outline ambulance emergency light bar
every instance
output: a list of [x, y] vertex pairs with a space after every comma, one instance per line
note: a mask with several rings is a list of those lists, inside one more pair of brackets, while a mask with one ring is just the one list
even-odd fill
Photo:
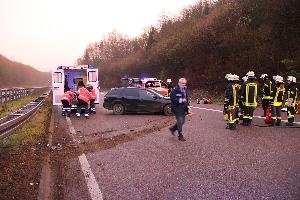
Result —
[[60, 66], [56, 69], [60, 70], [58, 69], [68, 70], [83, 69], [90, 69], [94, 68], [90, 65], [78, 65], [74, 66]]

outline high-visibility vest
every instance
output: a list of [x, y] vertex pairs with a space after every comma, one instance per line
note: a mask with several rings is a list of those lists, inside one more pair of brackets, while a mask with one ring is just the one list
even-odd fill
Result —
[[73, 92], [69, 91], [66, 92], [62, 95], [61, 100], [65, 100], [68, 101], [69, 104], [72, 104], [72, 98], [74, 94]]
[[90, 103], [89, 102], [91, 98], [91, 96], [89, 92], [86, 88], [82, 87], [84, 88], [80, 88], [78, 91], [79, 94], [78, 99], [79, 99], [86, 102], [86, 103]]
[[246, 89], [245, 102], [245, 106], [254, 107], [258, 106], [257, 105], [257, 83], [253, 82], [250, 82], [246, 83]]
[[91, 97], [92, 100], [96, 100], [96, 93], [94, 88], [90, 93]]

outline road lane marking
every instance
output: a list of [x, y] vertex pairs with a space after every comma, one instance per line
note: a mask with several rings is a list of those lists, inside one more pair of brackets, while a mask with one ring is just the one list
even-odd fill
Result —
[[[92, 171], [88, 161], [85, 154], [83, 153], [82, 155], [78, 157], [79, 159], [80, 164], [82, 172], [83, 172], [88, 189], [92, 200], [103, 200], [103, 196], [100, 189], [95, 177]], [[66, 117], [67, 123], [69, 127], [69, 130], [72, 136], [74, 142], [76, 142], [75, 137], [74, 139], [74, 134], [76, 134], [75, 128], [74, 127], [69, 117]]]
[[77, 142], [74, 136], [76, 133], [74, 126], [73, 126], [71, 121], [70, 118], [71, 117], [66, 117], [67, 122], [69, 129], [70, 132], [72, 137], [73, 142]]
[[[203, 108], [199, 107], [191, 106], [191, 108], [196, 108], [197, 109], [210, 111], [223, 113], [223, 111], [221, 110], [211, 109], [207, 108]], [[257, 116], [253, 116], [253, 117], [261, 119], [265, 119], [265, 117]], [[294, 122], [294, 124], [299, 124], [300, 126], [300, 122]], [[287, 122], [287, 120], [282, 120], [283, 122]]]
[[87, 159], [85, 154], [81, 154], [83, 155], [79, 156], [79, 161], [81, 165], [82, 170], [85, 178], [88, 189], [92, 200], [103, 200], [103, 197], [101, 192], [99, 188], [99, 186], [93, 173]]

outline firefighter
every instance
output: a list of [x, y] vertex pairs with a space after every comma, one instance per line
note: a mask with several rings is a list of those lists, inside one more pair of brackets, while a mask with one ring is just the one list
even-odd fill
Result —
[[241, 86], [239, 76], [234, 74], [233, 77], [234, 75], [233, 79], [234, 77], [235, 86], [234, 84], [235, 88], [237, 97], [236, 96], [237, 102], [236, 107], [235, 111], [236, 109], [235, 120], [236, 124], [240, 123], [239, 122], [239, 117], [240, 111], [239, 106], [240, 96]]
[[[223, 113], [225, 122], [226, 120], [227, 122], [229, 118], [228, 117], [228, 109], [225, 105], [226, 98], [224, 100], [224, 106]], [[226, 92], [227, 87], [229, 87], [230, 81], [229, 79], [232, 79], [232, 74], [230, 73], [225, 75], [225, 79], [227, 80], [227, 84], [225, 88], [225, 94]], [[200, 104], [199, 99], [196, 100], [198, 100], [197, 103], [199, 102]], [[224, 95], [226, 96], [226, 94]]]
[[237, 90], [238, 88], [235, 82], [236, 76], [234, 75], [229, 75], [228, 78], [229, 83], [227, 84], [225, 92], [224, 109], [225, 113], [227, 113], [228, 117], [227, 128], [234, 130], [236, 127], [236, 117], [238, 106], [238, 92]]
[[94, 113], [95, 115], [96, 113], [95, 102], [96, 98], [96, 94], [95, 90], [92, 85], [88, 85], [88, 86], [87, 88], [91, 96], [90, 103], [90, 114]]
[[244, 110], [243, 123], [241, 123], [245, 126], [251, 126], [252, 121], [253, 117], [254, 110], [256, 109], [257, 105], [257, 84], [255, 76], [255, 73], [252, 71], [250, 71], [246, 74], [248, 78], [248, 80], [242, 85], [241, 90], [241, 100], [244, 104]]
[[273, 88], [271, 95], [272, 98], [270, 103], [271, 107], [271, 117], [272, 121], [271, 122], [271, 126], [280, 126], [281, 124], [281, 112], [282, 104], [284, 100], [285, 89], [283, 77], [282, 77], [278, 75], [275, 78], [275, 85]]
[[[242, 121], [243, 121], [244, 114], [245, 108], [244, 102], [240, 99], [239, 100], [239, 110], [240, 108], [239, 116], [239, 120]], [[247, 78], [249, 77], [245, 76], [241, 79], [243, 80], [243, 84], [249, 79]], [[240, 91], [240, 97], [241, 95], [241, 89]]]
[[286, 107], [287, 105], [288, 122], [285, 124], [288, 126], [293, 126], [294, 124], [294, 118], [298, 108], [297, 109], [298, 93], [298, 89], [296, 85], [296, 78], [292, 76], [288, 76], [287, 80], [289, 88], [287, 90], [287, 96]]
[[262, 105], [264, 112], [263, 117], [266, 117], [266, 112], [269, 106], [270, 106], [270, 102], [272, 98], [271, 96], [272, 88], [272, 82], [269, 78], [268, 74], [262, 74], [260, 78], [260, 80], [261, 78], [263, 82], [262, 85]]
[[73, 103], [73, 98], [74, 94], [70, 89], [69, 87], [67, 91], [62, 95], [61, 100], [63, 106], [62, 111], [62, 115], [65, 116], [70, 116], [72, 103]]
[[78, 95], [78, 99], [77, 112], [76, 114], [77, 118], [80, 118], [81, 109], [84, 108], [85, 113], [84, 115], [88, 120], [89, 116], [89, 112], [88, 109], [91, 97], [91, 96], [88, 90], [86, 89], [88, 88], [83, 87], [81, 88], [77, 91]]

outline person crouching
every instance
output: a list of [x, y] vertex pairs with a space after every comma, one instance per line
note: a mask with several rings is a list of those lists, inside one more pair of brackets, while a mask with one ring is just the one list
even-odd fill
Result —
[[63, 106], [62, 110], [62, 114], [63, 116], [67, 116], [69, 117], [71, 113], [71, 108], [74, 94], [70, 89], [69, 87], [67, 91], [62, 95], [61, 100]]
[[77, 112], [76, 114], [77, 118], [80, 118], [81, 113], [81, 109], [84, 108], [84, 113], [85, 113], [84, 115], [88, 120], [89, 116], [89, 104], [91, 99], [91, 95], [87, 89], [88, 88], [83, 87], [79, 89], [77, 93], [78, 93], [78, 99]]

